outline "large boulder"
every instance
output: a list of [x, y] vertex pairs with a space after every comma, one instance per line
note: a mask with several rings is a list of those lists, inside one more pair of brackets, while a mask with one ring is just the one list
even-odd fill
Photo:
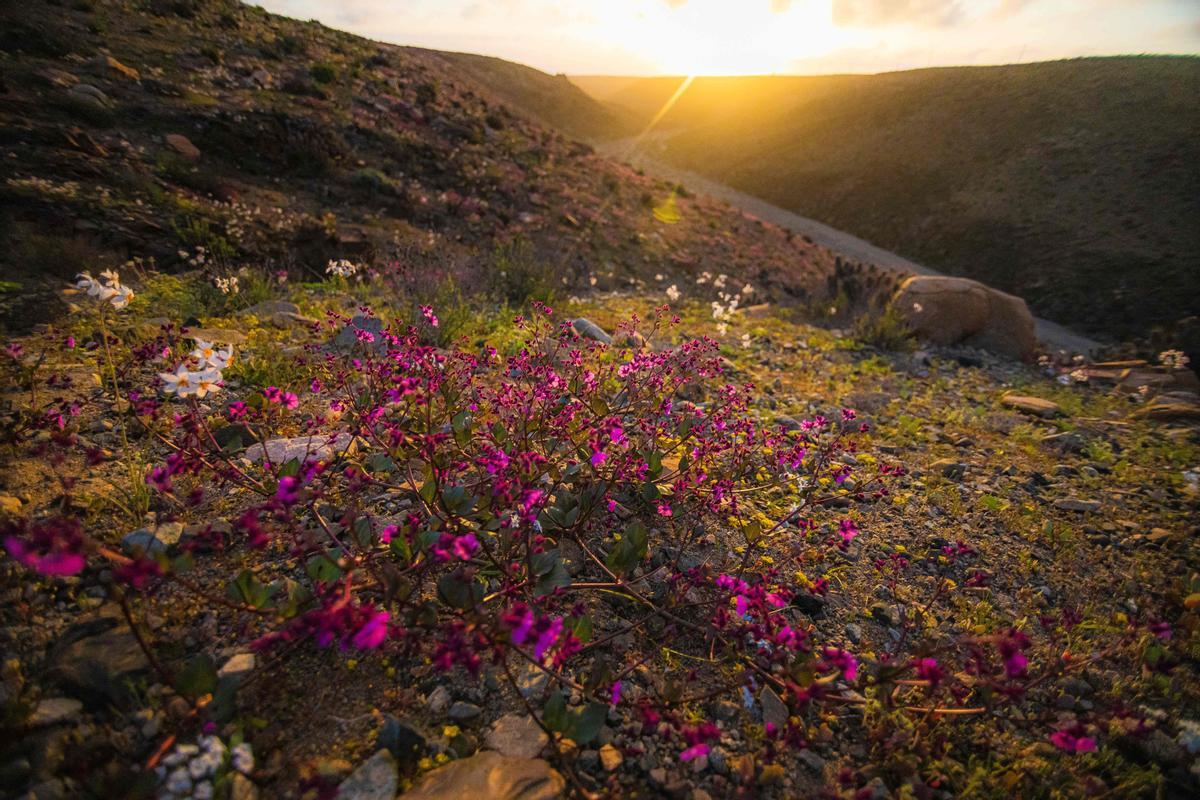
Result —
[[493, 751], [483, 751], [471, 757], [451, 762], [426, 774], [415, 786], [402, 796], [407, 800], [459, 800], [463, 798], [476, 798], [482, 800], [552, 800], [561, 797], [565, 789], [565, 779], [543, 760], [507, 757]]
[[1037, 344], [1034, 319], [1024, 300], [969, 279], [939, 276], [914, 276], [904, 281], [891, 301], [893, 306], [920, 337], [935, 344], [965, 344], [1023, 360], [1031, 360], [1036, 354]]

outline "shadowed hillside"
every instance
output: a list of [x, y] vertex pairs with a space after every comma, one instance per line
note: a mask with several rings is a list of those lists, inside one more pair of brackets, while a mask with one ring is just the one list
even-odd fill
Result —
[[[1044, 316], [1115, 337], [1142, 336], [1157, 328], [1175, 329], [1200, 306], [1200, 144], [1200, 59], [1181, 57], [1132, 57], [1078, 60], [1002, 67], [934, 69], [875, 75], [696, 79], [659, 123], [656, 155], [945, 271], [976, 278], [1024, 296]], [[680, 85], [680, 79], [580, 78], [578, 84], [597, 97], [648, 120]]]

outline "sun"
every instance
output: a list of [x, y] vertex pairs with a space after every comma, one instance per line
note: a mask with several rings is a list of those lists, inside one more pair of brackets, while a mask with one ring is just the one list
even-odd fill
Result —
[[839, 43], [839, 29], [832, 24], [830, 6], [826, 0], [795, 0], [787, 4], [769, 0], [690, 0], [680, 4], [657, 3], [641, 6], [637, 13], [620, 12], [620, 3], [612, 3], [602, 18], [603, 35], [611, 41], [618, 41], [658, 66], [663, 73], [681, 75], [743, 75], [787, 72], [799, 60], [821, 55]]

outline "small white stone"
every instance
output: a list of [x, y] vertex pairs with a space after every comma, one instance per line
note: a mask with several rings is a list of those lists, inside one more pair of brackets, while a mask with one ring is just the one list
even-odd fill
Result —
[[182, 794], [190, 792], [192, 788], [192, 780], [186, 768], [180, 767], [170, 774], [165, 787], [167, 791], [178, 794]]

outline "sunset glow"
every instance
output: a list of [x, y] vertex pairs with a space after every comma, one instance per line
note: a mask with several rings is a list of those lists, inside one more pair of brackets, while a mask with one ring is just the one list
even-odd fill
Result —
[[838, 72], [873, 72], [944, 65], [975, 65], [1045, 60], [1093, 55], [1200, 52], [1200, 5], [1191, 0], [883, 0], [378, 0], [264, 0], [266, 9], [394, 43], [499, 56], [553, 73], [627, 75], [678, 75], [812, 74]]

